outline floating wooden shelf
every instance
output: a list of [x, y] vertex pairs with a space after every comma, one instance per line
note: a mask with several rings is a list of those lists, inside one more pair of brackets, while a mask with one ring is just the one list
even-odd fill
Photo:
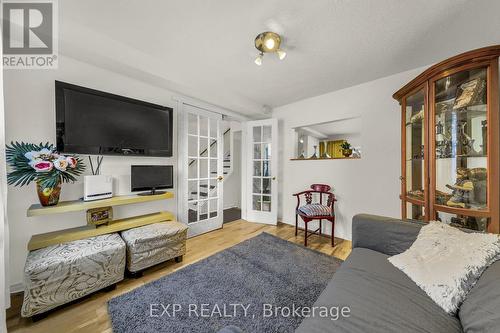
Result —
[[34, 204], [29, 207], [27, 211], [27, 217], [46, 215], [79, 211], [95, 208], [111, 206], [117, 206], [122, 205], [155, 201], [173, 198], [174, 194], [170, 192], [167, 192], [162, 194], [145, 196], [133, 195], [121, 196], [117, 196], [107, 199], [92, 201], [75, 200], [71, 201], [61, 201], [58, 205], [45, 207], [38, 204]]
[[335, 157], [331, 158], [292, 158], [289, 160], [294, 161], [306, 161], [323, 160], [336, 160], [357, 159], [361, 159], [361, 157]]
[[28, 250], [31, 251], [49, 246], [87, 238], [121, 231], [142, 226], [160, 222], [175, 220], [175, 216], [170, 212], [165, 211], [155, 213], [115, 220], [109, 223], [111, 224], [96, 227], [87, 225], [85, 226], [61, 230], [32, 236], [28, 244]]

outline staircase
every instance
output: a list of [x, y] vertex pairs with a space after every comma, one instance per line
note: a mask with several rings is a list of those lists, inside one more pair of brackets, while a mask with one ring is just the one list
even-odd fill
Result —
[[[230, 152], [226, 152], [228, 153], [225, 153], [223, 163], [223, 173], [224, 175], [228, 175], [231, 170], [231, 166], [232, 166], [231, 162], [231, 157]], [[217, 175], [217, 172], [213, 172], [210, 174]], [[228, 131], [230, 131], [229, 129]]]
[[[209, 214], [208, 201], [203, 199], [207, 199], [216, 193], [217, 187], [209, 183], [214, 181], [210, 180], [207, 184], [200, 184], [198, 190], [189, 192], [189, 200], [194, 202], [189, 202], [188, 221], [193, 222], [197, 221], [197, 211], [200, 210], [200, 216], [199, 220], [204, 220], [210, 217], [216, 216], [216, 210], [211, 209]], [[223, 131], [223, 174], [225, 179], [230, 176], [232, 172], [231, 145], [232, 136], [230, 127], [229, 127]], [[199, 157], [206, 157], [208, 154], [208, 150], [216, 143], [212, 143], [209, 147], [203, 150], [199, 153]], [[195, 160], [190, 160], [188, 168], [196, 168]], [[218, 173], [212, 171], [210, 177], [215, 177]], [[203, 200], [205, 201], [196, 201], [198, 200]]]

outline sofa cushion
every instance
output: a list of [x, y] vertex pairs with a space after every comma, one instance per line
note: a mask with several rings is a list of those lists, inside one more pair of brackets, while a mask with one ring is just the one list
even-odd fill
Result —
[[298, 210], [302, 213], [307, 216], [330, 216], [331, 214], [331, 208], [328, 206], [320, 204], [306, 204], [308, 205], [300, 206]]
[[389, 258], [390, 262], [410, 277], [420, 287], [441, 307], [450, 314], [456, 314], [458, 308], [486, 268], [498, 259], [500, 252], [500, 239], [498, 235], [477, 233], [465, 233], [442, 222], [432, 221], [427, 225], [422, 227], [416, 240], [408, 250], [401, 254]]
[[342, 332], [358, 333], [371, 332], [438, 332], [443, 333], [462, 332], [459, 320], [455, 317], [448, 314], [437, 305], [412, 281], [403, 273], [389, 263], [387, 255], [372, 250], [361, 248], [355, 248], [333, 277], [314, 305], [318, 306], [337, 307], [348, 306], [350, 311], [349, 317], [340, 317], [335, 322], [329, 318], [311, 317], [304, 319], [296, 331], [305, 333]]
[[497, 261], [485, 270], [476, 284], [469, 293], [460, 308], [458, 314], [465, 332], [478, 333], [498, 332], [500, 325], [500, 261]]
[[421, 228], [425, 223], [418, 221], [404, 221], [392, 218], [381, 216], [366, 214], [358, 214], [353, 217], [352, 226], [352, 247], [355, 248], [359, 247], [374, 250], [389, 255], [395, 255], [406, 251], [413, 243], [416, 239]]

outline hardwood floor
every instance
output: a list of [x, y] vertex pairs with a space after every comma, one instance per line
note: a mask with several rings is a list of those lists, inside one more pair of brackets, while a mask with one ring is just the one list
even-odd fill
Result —
[[[44, 319], [33, 324], [30, 319], [20, 318], [20, 309], [22, 302], [22, 294], [12, 295], [12, 306], [7, 312], [7, 322], [8, 332], [28, 332], [32, 333], [43, 332], [57, 333], [62, 332], [66, 333], [75, 332], [104, 332], [111, 333], [112, 331], [107, 310], [107, 301], [116, 296], [127, 292], [211, 255], [257, 235], [262, 232], [266, 232], [295, 243], [303, 244], [303, 231], [296, 237], [294, 233], [294, 227], [283, 223], [274, 226], [252, 223], [242, 220], [224, 224], [223, 228], [187, 240], [187, 250], [182, 263], [176, 263], [172, 260], [148, 269], [140, 279], [126, 279], [120, 282], [115, 290], [110, 292], [98, 292], [52, 312]], [[332, 249], [329, 237], [322, 237], [314, 235], [308, 239], [308, 247], [344, 260], [348, 256], [351, 250], [351, 242], [335, 238], [336, 246]]]

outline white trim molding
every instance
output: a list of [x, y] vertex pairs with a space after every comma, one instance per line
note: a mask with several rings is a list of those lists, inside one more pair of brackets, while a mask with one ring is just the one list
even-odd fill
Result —
[[246, 121], [251, 119], [246, 116], [228, 109], [202, 101], [186, 96], [177, 95], [173, 97], [174, 101], [199, 108], [212, 112], [215, 112], [239, 121]]

